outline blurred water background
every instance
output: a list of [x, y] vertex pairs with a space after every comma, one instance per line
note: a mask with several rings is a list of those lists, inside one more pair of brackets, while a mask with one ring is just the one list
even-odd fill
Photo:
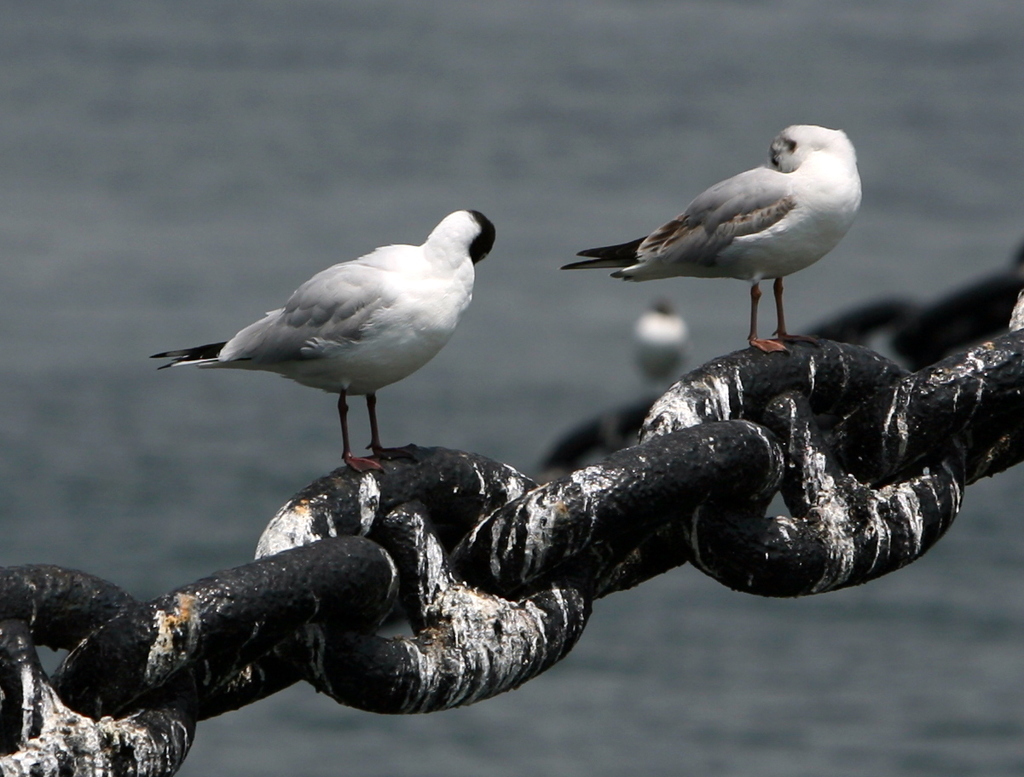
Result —
[[[787, 282], [788, 321], [796, 332], [853, 305], [894, 294], [925, 300], [1006, 265], [1024, 232], [1024, 9], [1017, 0], [874, 0], [494, 2], [390, 0], [9, 0], [0, 6], [0, 565], [51, 562], [89, 570], [146, 598], [250, 558], [264, 524], [291, 493], [339, 464], [340, 442], [333, 398], [268, 375], [154, 370], [151, 352], [220, 340], [275, 306], [313, 272], [388, 242], [417, 243], [451, 209], [479, 208], [497, 224], [496, 250], [479, 268], [474, 303], [449, 347], [420, 373], [379, 393], [384, 440], [470, 449], [531, 471], [560, 433], [592, 413], [630, 401], [643, 389], [631, 362], [630, 325], [653, 298], [667, 295], [682, 310], [694, 334], [692, 365], [744, 345], [748, 287], [739, 281], [682, 279], [635, 285], [556, 269], [579, 249], [635, 238], [673, 215], [708, 184], [762, 162], [774, 133], [792, 122], [845, 128], [858, 149], [865, 201], [853, 230], [831, 256]], [[340, 707], [303, 686], [202, 725], [182, 775], [426, 775], [872, 775], [1024, 775], [1024, 542], [1020, 516], [1024, 471], [973, 486], [957, 524], [935, 550], [908, 569], [856, 589], [806, 600], [772, 601], [730, 592], [688, 567], [600, 603], [580, 645], [560, 666], [514, 693], [460, 711], [388, 719]], [[357, 440], [368, 435], [360, 401], [355, 414]]]

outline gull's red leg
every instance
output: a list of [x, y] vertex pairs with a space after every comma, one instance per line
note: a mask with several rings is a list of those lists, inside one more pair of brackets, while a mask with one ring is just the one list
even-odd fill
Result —
[[371, 442], [369, 448], [376, 457], [388, 459], [399, 458], [415, 458], [408, 447], [398, 448], [386, 448], [382, 446], [379, 436], [378, 424], [376, 414], [376, 398], [375, 393], [368, 393], [366, 397], [367, 408], [369, 417], [371, 432]]
[[813, 342], [817, 342], [816, 338], [810, 336], [789, 334], [786, 328], [783, 304], [783, 279], [780, 277], [775, 279], [773, 288], [774, 292], [777, 316], [777, 324], [776, 337], [778, 341], [787, 340]]
[[371, 458], [355, 456], [351, 450], [347, 416], [348, 408], [345, 391], [341, 391], [339, 395], [338, 408], [343, 440], [343, 460], [349, 467], [358, 472], [364, 472], [375, 469], [383, 469], [379, 463]]
[[758, 304], [762, 295], [759, 286], [759, 282], [753, 282], [750, 293], [751, 299], [750, 332], [748, 338], [748, 343], [752, 346], [761, 350], [766, 353], [771, 352], [787, 350], [784, 345], [776, 340], [766, 339], [761, 339], [757, 337], [757, 320]]

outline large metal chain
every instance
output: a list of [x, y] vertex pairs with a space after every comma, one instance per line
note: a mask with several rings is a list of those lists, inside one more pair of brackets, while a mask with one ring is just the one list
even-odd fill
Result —
[[[545, 671], [571, 650], [588, 622], [593, 599], [630, 587], [687, 562], [731, 588], [766, 596], [800, 596], [860, 584], [909, 564], [932, 547], [955, 519], [967, 484], [1013, 465], [1024, 457], [1024, 333], [1015, 331], [912, 374], [868, 349], [826, 341], [794, 344], [784, 355], [748, 349], [717, 359], [686, 375], [653, 405], [639, 443], [541, 486], [504, 464], [465, 452], [418, 448], [413, 459], [388, 462], [383, 472], [336, 471], [301, 490], [276, 514], [259, 542], [257, 561], [209, 577], [144, 603], [100, 579], [54, 566], [0, 569], [0, 775], [173, 775], [186, 755], [197, 720], [243, 706], [301, 679], [346, 705], [382, 713], [431, 712], [479, 701], [518, 686]], [[71, 650], [50, 683], [39, 665], [34, 644]], [[383, 638], [375, 632], [397, 603], [412, 629], [409, 637]], [[771, 515], [766, 510], [780, 492], [791, 515]]]

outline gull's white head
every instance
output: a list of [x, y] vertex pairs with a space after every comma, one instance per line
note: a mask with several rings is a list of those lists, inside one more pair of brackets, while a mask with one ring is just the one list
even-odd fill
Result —
[[771, 143], [768, 166], [783, 173], [791, 173], [798, 169], [812, 153], [825, 153], [840, 159], [852, 168], [856, 168], [856, 154], [853, 146], [844, 131], [812, 125], [793, 125], [783, 130]]
[[496, 234], [494, 224], [485, 216], [476, 210], [461, 210], [449, 214], [436, 226], [427, 239], [427, 244], [434, 244], [439, 246], [456, 245], [467, 251], [474, 265], [484, 259], [492, 249]]

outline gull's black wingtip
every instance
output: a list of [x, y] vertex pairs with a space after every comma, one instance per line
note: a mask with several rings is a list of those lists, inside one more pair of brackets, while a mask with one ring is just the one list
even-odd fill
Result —
[[606, 268], [606, 267], [619, 268], [625, 267], [633, 263], [632, 261], [623, 261], [618, 259], [604, 257], [572, 262], [559, 268], [565, 270], [585, 269]]
[[569, 263], [561, 266], [559, 269], [563, 270], [580, 269], [584, 269], [593, 266], [592, 260], [587, 260], [583, 261], [578, 261]]
[[166, 364], [157, 368], [164, 369], [182, 363], [188, 363], [212, 359], [216, 359], [226, 342], [226, 341], [185, 349], [180, 349], [154, 354], [148, 358], [168, 358], [174, 360]]
[[626, 243], [582, 250], [576, 256], [589, 257], [582, 261], [573, 262], [565, 265], [559, 269], [624, 268], [635, 264], [637, 260], [636, 251], [646, 238], [640, 238]]
[[162, 365], [156, 368], [159, 370], [165, 369], [170, 367], [177, 363], [178, 359], [175, 354], [180, 354], [180, 352], [175, 352], [172, 351], [168, 352], [163, 352], [151, 355], [149, 358], [154, 359], [167, 358], [171, 358], [175, 360]]

